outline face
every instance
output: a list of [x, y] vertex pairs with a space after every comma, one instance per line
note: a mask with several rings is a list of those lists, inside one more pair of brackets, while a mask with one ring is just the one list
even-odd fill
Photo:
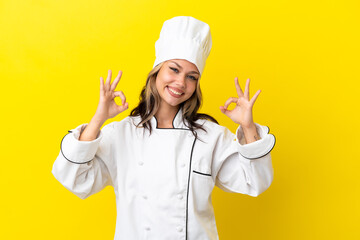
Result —
[[183, 59], [173, 59], [165, 62], [160, 69], [156, 78], [156, 88], [160, 95], [162, 100], [162, 104], [167, 104], [173, 107], [176, 107], [183, 102], [189, 99], [196, 90], [198, 80], [200, 76], [199, 72], [195, 64]]

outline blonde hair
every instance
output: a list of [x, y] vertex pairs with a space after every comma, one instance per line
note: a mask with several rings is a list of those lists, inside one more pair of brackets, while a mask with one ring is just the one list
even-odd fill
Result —
[[[161, 63], [155, 66], [149, 73], [147, 77], [146, 83], [141, 92], [140, 97], [140, 101], [137, 107], [136, 107], [131, 111], [130, 116], [140, 116], [141, 120], [137, 126], [142, 126], [147, 129], [151, 132], [152, 130], [150, 122], [151, 118], [154, 117], [160, 106], [161, 98], [159, 93], [156, 87], [156, 81], [157, 75], [161, 68], [165, 62], [161, 62]], [[188, 126], [196, 137], [195, 129], [201, 129], [205, 130], [201, 125], [194, 122], [199, 119], [207, 119], [216, 123], [218, 123], [214, 118], [206, 114], [196, 113], [201, 106], [202, 102], [202, 95], [200, 87], [200, 77], [197, 81], [197, 85], [195, 90], [193, 94], [189, 99], [182, 103], [178, 106], [182, 109], [184, 119], [188, 120], [189, 125], [183, 122]]]

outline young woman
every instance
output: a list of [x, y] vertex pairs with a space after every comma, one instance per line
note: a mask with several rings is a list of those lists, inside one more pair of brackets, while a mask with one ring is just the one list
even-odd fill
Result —
[[[115, 91], [122, 74], [121, 70], [112, 83], [110, 69], [106, 82], [100, 77], [100, 98], [98, 107], [94, 116], [88, 124], [82, 124], [68, 133], [61, 142], [60, 152], [53, 166], [52, 173], [67, 189], [84, 199], [110, 185], [114, 187], [117, 207], [117, 217], [115, 239], [186, 239], [190, 240], [209, 239], [219, 239], [211, 199], [212, 189], [216, 186], [225, 191], [257, 196], [269, 187], [273, 179], [273, 171], [270, 153], [276, 142], [268, 127], [253, 122], [252, 109], [260, 90], [250, 99], [248, 78], [244, 93], [235, 77], [238, 98], [229, 98], [220, 110], [239, 125], [235, 135], [225, 127], [219, 125], [210, 115], [197, 113], [202, 101], [200, 78], [212, 45], [209, 25], [192, 17], [181, 16], [165, 21], [159, 39], [156, 43], [156, 60], [140, 96], [140, 102], [123, 121], [115, 121], [106, 125], [100, 130], [105, 121], [116, 116], [129, 108], [123, 91]], [[117, 105], [113, 99], [120, 96], [122, 105]], [[237, 104], [233, 110], [226, 109], [232, 102]]]

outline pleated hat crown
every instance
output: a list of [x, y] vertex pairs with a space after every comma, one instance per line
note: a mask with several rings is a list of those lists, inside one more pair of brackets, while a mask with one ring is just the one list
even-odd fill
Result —
[[159, 39], [155, 43], [155, 52], [156, 58], [153, 67], [164, 61], [172, 59], [184, 59], [196, 65], [201, 75], [204, 69], [207, 57], [209, 56], [212, 45], [212, 39], [209, 26], [208, 24], [190, 16], [176, 16], [164, 22], [161, 30]]

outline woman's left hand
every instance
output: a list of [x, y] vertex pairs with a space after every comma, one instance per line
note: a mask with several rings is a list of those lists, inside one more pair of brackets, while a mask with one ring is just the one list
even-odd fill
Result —
[[[232, 120], [236, 123], [241, 125], [244, 128], [249, 128], [254, 125], [252, 114], [252, 110], [254, 103], [261, 91], [262, 90], [258, 90], [252, 98], [253, 99], [249, 100], [249, 87], [250, 79], [247, 79], [245, 90], [245, 95], [243, 92], [239, 84], [238, 79], [236, 76], [235, 80], [235, 84], [238, 96], [238, 98], [232, 97], [231, 97], [226, 101], [224, 106], [220, 106], [220, 110]], [[231, 110], [227, 110], [228, 106], [232, 103], [236, 103], [236, 104], [235, 108]]]

